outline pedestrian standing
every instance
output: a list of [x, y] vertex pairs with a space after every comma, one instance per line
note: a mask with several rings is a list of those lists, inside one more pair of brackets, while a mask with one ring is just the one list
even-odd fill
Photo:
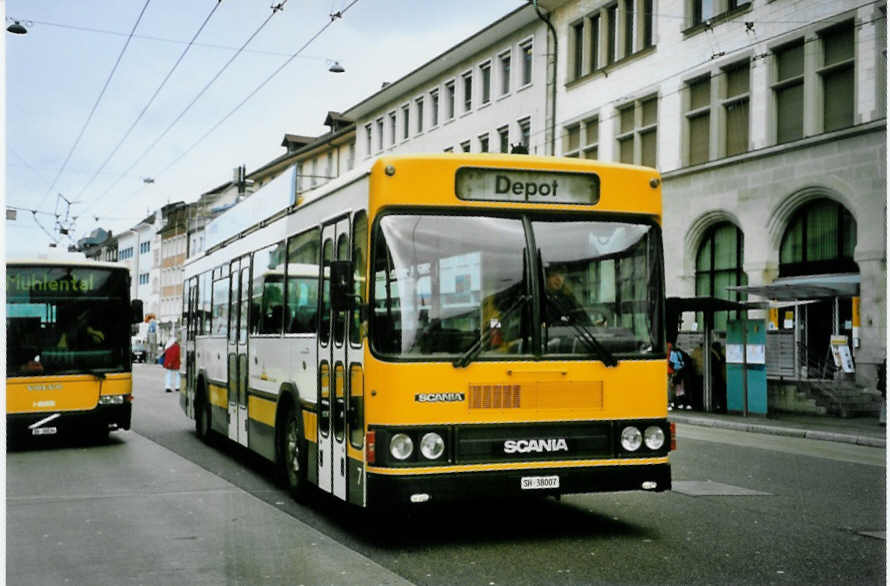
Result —
[[180, 384], [180, 347], [175, 335], [169, 340], [163, 354], [163, 366], [166, 371], [165, 390], [168, 394], [174, 390], [178, 392]]

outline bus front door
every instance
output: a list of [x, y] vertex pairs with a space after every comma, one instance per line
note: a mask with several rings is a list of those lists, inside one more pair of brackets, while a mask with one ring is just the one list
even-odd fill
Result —
[[348, 343], [346, 339], [347, 312], [333, 312], [330, 303], [330, 280], [329, 269], [332, 259], [345, 260], [350, 257], [349, 228], [349, 218], [345, 217], [323, 227], [322, 236], [322, 286], [319, 343], [319, 374], [320, 378], [318, 403], [319, 415], [318, 437], [319, 453], [319, 485], [323, 490], [331, 492], [339, 498], [346, 500], [347, 473], [346, 448], [346, 372]]

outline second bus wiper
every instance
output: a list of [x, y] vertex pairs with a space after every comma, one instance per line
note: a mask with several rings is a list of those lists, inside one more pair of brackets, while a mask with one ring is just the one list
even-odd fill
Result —
[[[491, 338], [494, 328], [489, 326], [476, 340], [460, 357], [453, 361], [454, 367], [466, 367], [475, 359], [482, 350], [486, 342]], [[505, 310], [497, 320], [502, 323], [530, 300], [532, 296], [523, 294], [519, 296], [514, 303]]]
[[549, 293], [545, 293], [544, 299], [559, 311], [560, 314], [568, 318], [566, 323], [575, 330], [582, 342], [592, 354], [598, 357], [608, 367], [617, 366], [618, 362], [612, 353], [602, 345], [590, 331], [589, 326], [583, 325], [578, 323], [571, 314], [553, 294]]

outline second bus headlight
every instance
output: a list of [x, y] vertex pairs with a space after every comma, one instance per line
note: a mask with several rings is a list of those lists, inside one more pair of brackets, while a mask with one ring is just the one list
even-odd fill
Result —
[[633, 452], [640, 448], [643, 439], [640, 430], [633, 426], [628, 426], [623, 429], [621, 433], [620, 440], [621, 445], [626, 451]]
[[647, 448], [651, 450], [658, 450], [664, 445], [665, 439], [664, 431], [659, 426], [650, 426], [645, 429], [644, 436], [644, 441]]
[[413, 451], [413, 442], [409, 436], [403, 433], [398, 433], [393, 435], [390, 441], [390, 452], [393, 457], [398, 460], [405, 460], [409, 458]]
[[438, 433], [430, 432], [423, 436], [420, 446], [420, 451], [424, 457], [430, 460], [436, 460], [443, 454], [445, 446], [444, 440], [442, 438]]

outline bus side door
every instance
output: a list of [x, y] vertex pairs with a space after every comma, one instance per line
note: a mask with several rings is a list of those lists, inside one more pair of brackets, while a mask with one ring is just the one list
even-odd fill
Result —
[[318, 434], [319, 456], [319, 487], [342, 499], [346, 500], [347, 473], [346, 450], [346, 385], [347, 351], [346, 328], [347, 316], [345, 312], [332, 312], [330, 300], [330, 264], [333, 259], [348, 259], [350, 255], [349, 220], [348, 215], [324, 226], [322, 230], [322, 287], [319, 332], [319, 394], [318, 401], [319, 417]]
[[230, 266], [230, 297], [228, 342], [227, 350], [228, 437], [247, 447], [247, 392], [246, 388], [247, 374], [247, 310], [249, 302], [250, 257], [246, 256], [232, 262]]

